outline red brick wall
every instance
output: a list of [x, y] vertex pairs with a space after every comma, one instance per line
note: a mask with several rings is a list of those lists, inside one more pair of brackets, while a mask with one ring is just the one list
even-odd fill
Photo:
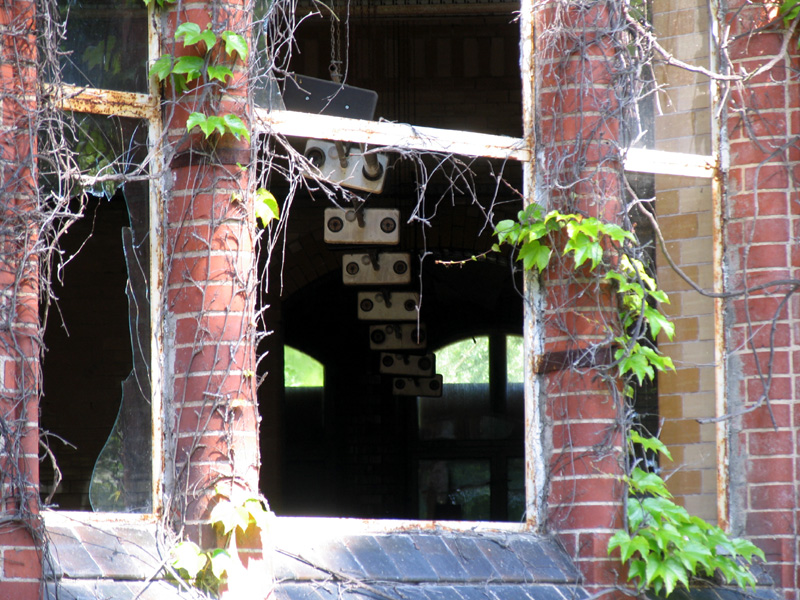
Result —
[[20, 1], [0, 6], [0, 27], [3, 31], [0, 53], [0, 203], [0, 245], [3, 257], [0, 276], [0, 596], [11, 599], [37, 597], [41, 566], [31, 535], [37, 531], [38, 495], [38, 416], [39, 366], [38, 271], [33, 250], [37, 230], [33, 216], [36, 205], [35, 145], [37, 121], [35, 111], [36, 71], [32, 66], [36, 45], [34, 26], [35, 6], [33, 2]]
[[[544, 375], [540, 398], [544, 399], [546, 426], [551, 426], [550, 485], [548, 499], [548, 528], [557, 532], [582, 571], [585, 583], [593, 589], [619, 583], [619, 562], [607, 556], [607, 543], [614, 530], [622, 525], [621, 432], [622, 405], [615, 388], [601, 381], [591, 359], [582, 362], [578, 357], [588, 348], [599, 348], [599, 357], [610, 348], [602, 346], [606, 333], [603, 323], [615, 323], [616, 307], [613, 296], [583, 271], [574, 279], [571, 262], [557, 260], [545, 275], [545, 356], [560, 357], [559, 352], [569, 352], [567, 367]], [[614, 93], [613, 50], [605, 29], [618, 17], [611, 3], [598, 2], [587, 8], [546, 5], [537, 10], [537, 67], [542, 75], [538, 90], [540, 137], [539, 143], [548, 158], [537, 174], [539, 186], [550, 190], [550, 207], [567, 212], [579, 211], [609, 221], [618, 220], [620, 204], [619, 162], [612, 145], [605, 141], [619, 137], [618, 115], [601, 116], [601, 110], [615, 107]], [[558, 192], [556, 186], [564, 186], [567, 192]], [[607, 356], [596, 361], [607, 362]]]
[[[800, 416], [798, 400], [800, 363], [798, 318], [800, 311], [797, 296], [786, 296], [797, 288], [778, 285], [752, 291], [748, 297], [738, 297], [728, 302], [728, 391], [731, 410], [747, 412], [733, 422], [731, 437], [731, 521], [735, 532], [745, 534], [765, 551], [776, 586], [783, 587], [787, 598], [797, 598], [800, 585], [800, 556], [798, 552], [798, 482], [800, 478], [799, 434]], [[756, 36], [741, 36], [730, 48], [735, 72], [741, 67], [752, 70], [778, 54], [779, 60], [773, 68], [733, 92], [728, 110], [727, 132], [730, 138], [730, 160], [725, 236], [730, 291], [775, 280], [797, 278], [800, 273], [800, 253], [798, 249], [800, 198], [797, 193], [796, 169], [800, 155], [795, 137], [800, 131], [798, 85], [790, 76], [799, 65], [794, 40], [789, 53], [781, 55], [782, 23], [778, 20]], [[776, 15], [761, 5], [734, 2], [729, 13], [732, 36], [766, 24]]]
[[[237, 141], [230, 134], [208, 142], [198, 129], [186, 136], [186, 117], [195, 110], [210, 115], [237, 114], [248, 124], [243, 66], [239, 60], [235, 67], [236, 78], [223, 95], [199, 87], [178, 98], [168, 91], [165, 109], [165, 127], [172, 145], [168, 152], [173, 184], [167, 195], [165, 271], [167, 371], [173, 378], [165, 383], [169, 418], [165, 429], [174, 431], [174, 450], [178, 479], [168, 493], [173, 497], [174, 518], [187, 526], [187, 534], [209, 548], [217, 544], [214, 534], [204, 523], [217, 486], [229, 494], [232, 488], [258, 489], [258, 414], [255, 399], [255, 377], [246, 375], [255, 371], [254, 344], [254, 300], [257, 282], [254, 255], [254, 225], [249, 174], [236, 165], [250, 163], [249, 142], [243, 138]], [[170, 41], [178, 24], [191, 20], [204, 28], [210, 18], [214, 32], [220, 33], [226, 29], [246, 34], [249, 16], [241, 2], [212, 6], [208, 3], [185, 10], [170, 9], [164, 39]], [[214, 51], [220, 53], [220, 61], [227, 60], [219, 43]], [[175, 53], [186, 53], [181, 43]], [[168, 44], [165, 53], [174, 49]]]

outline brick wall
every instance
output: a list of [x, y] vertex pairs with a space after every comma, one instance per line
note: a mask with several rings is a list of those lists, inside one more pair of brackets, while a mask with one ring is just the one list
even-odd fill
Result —
[[[541, 382], [542, 415], [550, 432], [548, 526], [560, 536], [568, 552], [574, 557], [589, 587], [619, 584], [619, 565], [605, 551], [612, 532], [622, 525], [621, 502], [624, 489], [619, 479], [623, 463], [621, 422], [623, 406], [616, 388], [603, 382], [592, 367], [594, 354], [582, 353], [593, 346], [598, 352], [597, 362], [603, 362], [604, 323], [614, 323], [617, 316], [614, 296], [583, 273], [573, 280], [570, 261], [555, 261], [544, 277], [544, 356], [560, 362], [566, 357], [565, 367], [545, 374]], [[536, 65], [542, 79], [537, 87], [540, 132], [539, 147], [544, 149], [545, 161], [537, 170], [538, 187], [550, 190], [549, 206], [566, 212], [578, 211], [610, 221], [618, 220], [620, 205], [619, 162], [613, 147], [603, 140], [619, 138], [619, 115], [607, 111], [616, 105], [611, 92], [617, 75], [609, 60], [615, 51], [605, 32], [620, 17], [612, 3], [597, 2], [585, 7], [546, 4], [536, 9], [537, 45]], [[558, 192], [558, 186], [565, 186], [568, 192]]]
[[[798, 395], [800, 364], [798, 320], [800, 311], [796, 295], [783, 302], [794, 288], [779, 285], [753, 291], [746, 297], [738, 297], [727, 302], [728, 372], [729, 409], [746, 413], [732, 422], [730, 467], [731, 489], [730, 501], [732, 529], [749, 537], [767, 553], [769, 570], [778, 587], [783, 587], [787, 598], [797, 598], [800, 587], [800, 559], [798, 544], [798, 482], [800, 478]], [[793, 79], [799, 62], [795, 44], [790, 44], [790, 54], [781, 54], [782, 28], [779, 20], [756, 36], [742, 36], [730, 46], [734, 71], [742, 67], [752, 70], [778, 54], [779, 60], [774, 67], [732, 94], [727, 113], [731, 163], [725, 218], [726, 266], [729, 272], [728, 289], [734, 290], [778, 279], [797, 278], [800, 271], [798, 247], [800, 203], [797, 193], [796, 171], [799, 157], [796, 137], [800, 131], [798, 85]], [[766, 25], [775, 15], [762, 5], [733, 2], [726, 16], [733, 36]]]
[[11, 599], [36, 597], [42, 567], [32, 539], [38, 532], [38, 426], [37, 422], [39, 379], [38, 269], [32, 252], [37, 229], [34, 219], [36, 206], [35, 133], [37, 122], [34, 102], [37, 74], [31, 64], [37, 47], [34, 32], [35, 3], [22, 1], [3, 5], [0, 9], [0, 27], [4, 31], [0, 53], [0, 148], [0, 244], [4, 259], [0, 268], [0, 432], [0, 597]]
[[[166, 204], [165, 292], [166, 296], [166, 385], [168, 419], [165, 428], [175, 435], [168, 453], [174, 452], [175, 468], [180, 477], [167, 492], [173, 499], [174, 518], [186, 525], [187, 534], [206, 547], [217, 546], [215, 535], [205, 523], [217, 487], [228, 494], [234, 487], [257, 491], [259, 462], [257, 436], [258, 416], [255, 398], [255, 378], [245, 373], [255, 371], [253, 310], [256, 285], [254, 251], [254, 223], [248, 174], [236, 165], [250, 163], [249, 141], [225, 135], [212, 147], [198, 130], [186, 137], [185, 119], [193, 110], [211, 114], [238, 114], [247, 124], [246, 89], [240, 61], [235, 67], [236, 77], [223, 98], [196, 90], [176, 98], [168, 91], [165, 126], [174, 152], [168, 153], [173, 183]], [[195, 5], [186, 10], [171, 9], [167, 16], [166, 40], [170, 40], [177, 25], [191, 19], [203, 28], [211, 17], [215, 30], [246, 31], [248, 16], [242, 4], [228, 3], [219, 6]], [[179, 44], [176, 54], [186, 52]]]

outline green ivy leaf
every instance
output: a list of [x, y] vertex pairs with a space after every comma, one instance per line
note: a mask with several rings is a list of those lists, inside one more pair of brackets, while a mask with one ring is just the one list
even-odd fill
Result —
[[279, 209], [277, 201], [272, 193], [263, 188], [257, 188], [255, 195], [255, 200], [254, 207], [256, 219], [261, 222], [261, 226], [264, 227], [271, 221], [279, 218]]
[[634, 578], [638, 578], [643, 585], [646, 577], [646, 562], [642, 560], [632, 560], [629, 565], [628, 574], [628, 581]]
[[664, 481], [661, 477], [654, 473], [649, 473], [644, 471], [638, 467], [634, 467], [631, 474], [630, 481], [631, 488], [638, 493], [645, 494], [652, 494], [660, 497], [671, 498], [672, 496], [668, 490]]
[[502, 220], [495, 226], [495, 233], [498, 237], [499, 244], [508, 243], [513, 245], [517, 243], [519, 235], [518, 236], [519, 226], [514, 220]]
[[174, 37], [176, 41], [180, 41], [181, 38], [185, 36], [199, 36], [201, 30], [199, 25], [193, 22], [188, 22], [180, 24], [177, 28], [175, 32]]
[[217, 548], [210, 552], [209, 559], [211, 566], [211, 573], [219, 580], [221, 580], [229, 569], [230, 564], [234, 560], [230, 553], [225, 549]]
[[654, 338], [663, 330], [668, 339], [672, 341], [674, 334], [674, 325], [657, 309], [645, 304], [644, 307], [644, 316], [650, 326], [651, 331]]
[[[196, 127], [199, 126], [205, 133], [205, 126], [207, 122], [207, 116], [201, 113], [197, 112], [192, 112], [187, 119], [187, 131], [190, 132]], [[205, 135], [208, 137], [208, 134]]]
[[[257, 527], [263, 531], [267, 530], [269, 525], [268, 521], [270, 513], [265, 507], [264, 502], [260, 497], [251, 497], [244, 501], [243, 507], [248, 511], [251, 520]], [[277, 219], [277, 203], [275, 203], [276, 217]]]
[[740, 538], [737, 538], [730, 541], [735, 552], [743, 557], [748, 562], [752, 561], [753, 556], [759, 557], [762, 561], [766, 560], [764, 552], [748, 540]]
[[[624, 530], [618, 530], [609, 540], [607, 548], [607, 553], [610, 554], [615, 548], [620, 548], [622, 556], [625, 556], [625, 551], [630, 543], [631, 539], [627, 532]], [[622, 561], [626, 560], [624, 557]]]
[[597, 242], [593, 241], [582, 231], [577, 230], [565, 245], [564, 251], [564, 255], [571, 251], [573, 252], [573, 257], [576, 268], [580, 267], [587, 261], [591, 261], [592, 265], [591, 268], [593, 271], [602, 260], [603, 254], [602, 246]]
[[525, 269], [530, 270], [535, 266], [539, 271], [543, 271], [548, 266], [552, 251], [548, 246], [542, 244], [535, 240], [524, 243], [519, 251], [518, 260], [521, 260]]
[[603, 225], [603, 233], [608, 236], [614, 241], [620, 243], [626, 240], [633, 242], [637, 241], [633, 233], [613, 223], [608, 223]]
[[200, 77], [204, 66], [204, 59], [197, 56], [180, 56], [173, 67], [173, 73], [186, 75], [186, 81], [189, 82]]
[[615, 360], [619, 360], [619, 368], [620, 374], [624, 375], [630, 371], [634, 374], [641, 385], [645, 379], [652, 379], [655, 374], [654, 370], [645, 356], [638, 351], [636, 343], [633, 350], [627, 356], [625, 348], [618, 349], [615, 353]]
[[205, 567], [208, 561], [208, 557], [196, 543], [189, 541], [184, 541], [177, 544], [172, 552], [172, 565], [178, 570], [184, 572], [188, 579], [196, 579], [198, 575]]
[[779, 13], [784, 16], [784, 23], [786, 27], [795, 19], [800, 12], [800, 0], [785, 0], [780, 6]]
[[636, 431], [632, 430], [629, 435], [630, 443], [640, 444], [645, 449], [657, 453], [663, 453], [671, 462], [672, 460], [671, 454], [665, 444], [658, 439], [653, 437], [644, 437]]
[[225, 83], [227, 77], [233, 78], [233, 74], [230, 68], [226, 66], [222, 65], [208, 65], [207, 72], [211, 80], [217, 79], [223, 83]]
[[[642, 502], [643, 508], [652, 515], [659, 517], [662, 521], [681, 522], [689, 522], [689, 515], [686, 509], [676, 504], [667, 498], [655, 497], [649, 498], [645, 498]], [[680, 535], [673, 525], [669, 531], [669, 537], [675, 536], [680, 541]]]
[[201, 128], [204, 132], [207, 138], [211, 136], [214, 132], [218, 132], [220, 136], [224, 135], [227, 131], [225, 122], [223, 117], [215, 116], [207, 116], [205, 127], [201, 124]]
[[206, 46], [206, 52], [210, 51], [216, 43], [217, 37], [211, 29], [211, 25], [209, 23], [205, 30], [201, 30], [198, 24], [192, 22], [183, 23], [177, 27], [174, 38], [178, 41], [182, 38], [184, 46], [194, 45], [202, 41]]
[[682, 546], [677, 556], [684, 566], [690, 573], [697, 573], [697, 563], [705, 564], [713, 555], [707, 546], [689, 538]]
[[232, 133], [237, 140], [243, 136], [250, 142], [250, 133], [240, 117], [232, 114], [225, 114], [222, 118], [224, 125], [230, 133]]
[[227, 535], [238, 527], [242, 531], [246, 531], [250, 523], [249, 517], [249, 513], [241, 507], [228, 500], [221, 500], [212, 510], [209, 516], [210, 521], [221, 528], [223, 534]]
[[172, 55], [163, 55], [154, 62], [150, 70], [150, 75], [156, 75], [159, 81], [164, 81], [172, 72], [173, 64]]
[[685, 585], [688, 590], [689, 584], [686, 569], [676, 557], [670, 557], [660, 564], [656, 574], [663, 579], [667, 597], [674, 591], [678, 580]]
[[238, 54], [243, 61], [246, 60], [248, 53], [248, 45], [244, 37], [231, 31], [224, 31], [221, 35], [221, 37], [225, 43], [225, 50], [228, 56], [231, 56], [234, 51]]

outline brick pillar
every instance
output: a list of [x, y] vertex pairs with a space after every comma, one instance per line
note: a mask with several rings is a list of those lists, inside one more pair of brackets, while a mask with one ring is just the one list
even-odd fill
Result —
[[[622, 524], [622, 437], [620, 425], [623, 408], [617, 382], [602, 380], [596, 366], [609, 363], [612, 355], [606, 333], [606, 324], [617, 327], [616, 303], [610, 288], [596, 284], [596, 277], [583, 270], [575, 273], [571, 262], [554, 256], [550, 269], [544, 275], [544, 355], [539, 365], [542, 399], [551, 450], [549, 466], [548, 527], [558, 533], [583, 574], [585, 584], [594, 591], [625, 581], [619, 577], [620, 563], [606, 554], [607, 541]], [[537, 174], [537, 188], [549, 191], [548, 206], [566, 212], [577, 212], [612, 222], [620, 220], [620, 159], [608, 141], [617, 139], [619, 126], [615, 100], [614, 46], [606, 29], [618, 16], [613, 2], [599, 1], [579, 4], [563, 3], [542, 5], [537, 11], [536, 65], [539, 73], [538, 106], [540, 130], [537, 155], [546, 157]]]
[[[787, 598], [800, 598], [800, 562], [798, 504], [800, 473], [800, 402], [800, 301], [796, 292], [786, 301], [789, 286], [774, 286], [728, 301], [727, 359], [729, 411], [750, 411], [732, 422], [730, 437], [730, 510], [733, 533], [746, 536], [764, 550], [775, 585], [783, 589]], [[726, 247], [727, 289], [733, 290], [781, 279], [800, 278], [800, 198], [797, 178], [800, 150], [792, 138], [800, 133], [800, 96], [793, 74], [800, 65], [795, 42], [772, 69], [745, 84], [743, 93], [734, 90], [728, 109], [727, 131], [730, 141], [730, 165], [724, 236]], [[782, 28], [778, 25], [752, 36], [744, 36], [731, 45], [732, 73], [742, 68], [752, 71], [775, 55], [781, 56]], [[767, 5], [731, 2], [728, 15], [732, 37], [762, 26], [774, 16]]]
[[[206, 138], [197, 128], [187, 136], [186, 117], [195, 111], [210, 115], [236, 114], [249, 125], [246, 100], [247, 86], [242, 60], [236, 59], [235, 80], [225, 88], [204, 81], [178, 97], [168, 89], [165, 99], [165, 122], [170, 144], [167, 154], [173, 182], [166, 199], [166, 330], [167, 361], [173, 383], [172, 398], [167, 400], [176, 426], [175, 455], [177, 479], [172, 502], [176, 520], [185, 525], [187, 534], [204, 547], [217, 547], [217, 538], [206, 522], [217, 485], [227, 495], [235, 488], [258, 491], [258, 414], [255, 391], [254, 305], [256, 286], [254, 243], [255, 231], [248, 171], [237, 166], [250, 164], [250, 148], [247, 139], [236, 140], [231, 134]], [[173, 52], [174, 29], [181, 23], [192, 21], [204, 28], [209, 22], [217, 35], [228, 29], [246, 36], [250, 18], [244, 3], [214, 3], [193, 3], [188, 10], [169, 10], [164, 35], [166, 52]], [[231, 65], [221, 42], [212, 50], [219, 64]], [[197, 51], [177, 43], [176, 54]]]
[[35, 2], [19, 1], [0, 5], [0, 27], [3, 31], [0, 52], [0, 423], [0, 598], [38, 598], [41, 573], [41, 561], [36, 543], [39, 539], [38, 504], [38, 405], [40, 377], [39, 364], [38, 267], [34, 251], [38, 227], [36, 221], [37, 196], [35, 163], [37, 120], [35, 99], [37, 88], [35, 21]]

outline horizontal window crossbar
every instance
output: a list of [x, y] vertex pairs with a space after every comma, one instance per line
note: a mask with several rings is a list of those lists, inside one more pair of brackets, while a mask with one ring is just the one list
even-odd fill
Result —
[[625, 156], [624, 167], [625, 171], [704, 178], [713, 178], [716, 170], [716, 159], [712, 156], [634, 148], [629, 148]]
[[58, 105], [61, 109], [70, 111], [104, 115], [146, 119], [151, 120], [159, 118], [159, 105], [156, 97], [146, 94], [84, 87], [64, 84], [60, 86], [50, 86], [49, 92], [57, 98]]
[[524, 139], [456, 130], [420, 127], [402, 123], [370, 121], [291, 111], [270, 111], [256, 108], [254, 123], [254, 132], [272, 133], [309, 138], [336, 140], [395, 148], [401, 150], [415, 150], [469, 156], [515, 160], [524, 162], [531, 159]]

